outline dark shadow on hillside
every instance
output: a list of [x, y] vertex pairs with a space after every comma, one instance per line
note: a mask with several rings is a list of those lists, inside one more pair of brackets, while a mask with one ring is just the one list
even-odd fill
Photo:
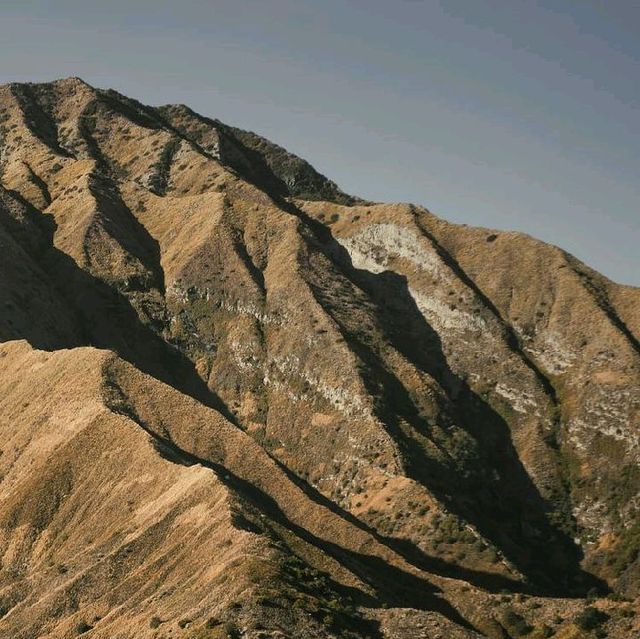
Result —
[[58, 126], [52, 112], [52, 107], [47, 108], [45, 105], [46, 101], [41, 93], [46, 91], [46, 85], [20, 84], [12, 84], [10, 88], [22, 111], [25, 123], [30, 132], [52, 151], [56, 155], [63, 157], [72, 157], [71, 153], [60, 146]]
[[369, 605], [374, 604], [378, 607], [385, 602], [388, 607], [407, 607], [423, 610], [438, 612], [456, 624], [469, 629], [474, 628], [449, 602], [438, 595], [442, 592], [437, 586], [422, 578], [392, 565], [377, 556], [354, 552], [330, 541], [320, 538], [288, 519], [274, 499], [247, 481], [230, 473], [227, 469], [217, 469], [227, 477], [222, 479], [232, 488], [244, 497], [250, 500], [252, 504], [290, 532], [307, 543], [319, 549], [334, 559], [353, 573], [362, 581], [372, 588], [376, 594], [374, 602], [360, 593], [360, 601], [355, 601], [359, 605]]
[[[448, 601], [439, 596], [441, 590], [427, 580], [389, 564], [379, 557], [352, 551], [330, 541], [318, 537], [306, 529], [290, 520], [272, 497], [248, 481], [235, 474], [227, 467], [199, 457], [181, 448], [146, 424], [127, 400], [126, 394], [113, 378], [106, 382], [113, 397], [112, 409], [124, 414], [136, 423], [153, 438], [156, 449], [169, 461], [189, 466], [199, 464], [215, 472], [220, 481], [245, 500], [259, 513], [263, 513], [285, 530], [331, 557], [354, 574], [375, 592], [374, 598], [359, 589], [345, 587], [329, 578], [335, 590], [348, 596], [356, 605], [371, 607], [407, 607], [437, 612], [465, 628], [474, 628]], [[260, 532], [266, 524], [259, 516], [256, 522], [239, 520], [240, 525], [254, 532]]]
[[422, 551], [418, 546], [408, 540], [385, 536], [325, 496], [303, 479], [294, 473], [280, 461], [272, 457], [273, 460], [288, 477], [294, 483], [313, 501], [333, 512], [353, 525], [370, 534], [378, 541], [391, 549], [417, 568], [439, 576], [463, 580], [478, 587], [494, 593], [505, 591], [527, 593], [533, 593], [531, 587], [502, 575], [475, 570], [451, 563]]
[[[41, 214], [16, 193], [10, 195], [17, 201], [26, 217], [24, 222], [28, 231], [16, 220], [0, 209], [0, 221], [42, 271], [42, 276], [48, 280], [51, 288], [65, 302], [78, 328], [75, 336], [52, 343], [49, 337], [30, 330], [29, 326], [19, 328], [23, 333], [16, 338], [27, 340], [35, 349], [52, 350], [88, 346], [111, 350], [140, 370], [217, 410], [235, 424], [235, 419], [219, 397], [210, 391], [195, 369], [194, 363], [142, 321], [126, 294], [84, 270], [69, 256], [52, 245], [56, 226], [51, 216]], [[150, 286], [164, 284], [157, 271]], [[152, 259], [153, 250], [145, 246], [146, 259]], [[143, 283], [136, 283], [133, 290], [143, 289]], [[36, 232], [39, 236], [35, 242], [32, 237]]]
[[156, 239], [152, 237], [148, 231], [131, 212], [122, 198], [120, 192], [113, 182], [102, 174], [95, 172], [89, 178], [89, 190], [100, 205], [100, 217], [105, 230], [116, 239], [125, 251], [136, 258], [145, 268], [150, 275], [139, 278], [129, 278], [127, 285], [127, 291], [143, 291], [153, 288], [157, 289], [164, 294], [165, 290], [164, 274], [161, 264], [160, 246]]
[[624, 336], [635, 353], [640, 356], [640, 342], [629, 327], [620, 316], [611, 301], [606, 288], [601, 282], [597, 282], [599, 278], [598, 274], [592, 272], [573, 256], [567, 255], [567, 260], [570, 266], [596, 304], [620, 333]]
[[[183, 111], [205, 127], [215, 130], [219, 136], [220, 162], [247, 181], [274, 198], [293, 196], [313, 200], [325, 200], [347, 205], [362, 201], [342, 192], [336, 184], [318, 172], [306, 161], [290, 153], [276, 144], [252, 132], [244, 131], [199, 114], [181, 104]], [[162, 118], [163, 125], [196, 145], [201, 152], [210, 157], [213, 157], [201, 147], [199, 137], [187, 128], [171, 124], [166, 116], [172, 105], [153, 109], [154, 116]]]
[[445, 248], [440, 244], [436, 238], [421, 221], [417, 211], [412, 207], [416, 224], [424, 236], [431, 242], [439, 257], [464, 284], [480, 299], [484, 306], [490, 310], [501, 326], [507, 345], [516, 352], [523, 363], [530, 369], [545, 392], [555, 407], [558, 403], [556, 391], [551, 381], [525, 351], [515, 330], [502, 316], [499, 310], [491, 300]]
[[[499, 414], [470, 388], [467, 382], [452, 371], [445, 355], [439, 335], [428, 323], [418, 308], [411, 294], [405, 277], [389, 271], [377, 274], [354, 267], [348, 253], [333, 237], [329, 229], [288, 203], [280, 203], [306, 223], [314, 232], [319, 248], [341, 270], [343, 274], [375, 303], [377, 319], [389, 344], [418, 369], [434, 378], [442, 388], [448, 400], [440, 408], [439, 426], [429, 423], [421, 414], [415, 399], [393, 371], [388, 368], [376, 348], [366, 336], [349, 329], [334, 310], [325, 290], [309, 281], [316, 296], [340, 327], [345, 339], [367, 368], [362, 377], [371, 395], [380, 399], [376, 404], [377, 415], [399, 446], [410, 476], [433, 491], [449, 510], [475, 526], [483, 536], [491, 540], [530, 580], [531, 590], [561, 596], [583, 593], [594, 587], [606, 592], [603, 582], [580, 569], [581, 552], [570, 537], [551, 523], [552, 508], [541, 496], [522, 464], [512, 442], [509, 426]], [[464, 429], [475, 440], [475, 451], [465, 451], [464, 463], [457, 466], [455, 451], [448, 439], [448, 428], [453, 424]], [[426, 554], [410, 542], [402, 542], [404, 554], [413, 556], [413, 563], [438, 572]], [[407, 429], [402, 427], [401, 420], [409, 424], [412, 431], [431, 440], [445, 454], [443, 459], [435, 459]]]

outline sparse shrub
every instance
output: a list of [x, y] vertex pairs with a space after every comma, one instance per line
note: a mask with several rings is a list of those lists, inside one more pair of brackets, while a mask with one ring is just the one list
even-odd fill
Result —
[[87, 621], [81, 620], [77, 625], [75, 629], [77, 635], [83, 634], [87, 632], [93, 628], [93, 626], [92, 626], [86, 622]]
[[156, 616], [152, 616], [149, 622], [149, 624], [150, 628], [154, 629], [159, 627], [161, 623], [162, 623], [160, 618]]
[[609, 615], [603, 611], [591, 606], [588, 606], [574, 618], [575, 624], [583, 630], [586, 631], [591, 631], [598, 628], [609, 619]]
[[532, 631], [533, 629], [521, 615], [510, 609], [504, 613], [502, 620], [503, 625], [509, 634], [513, 637], [521, 637], [526, 635]]
[[240, 635], [240, 633], [236, 626], [232, 622], [228, 622], [224, 624], [224, 629], [229, 639], [237, 639]]
[[331, 614], [327, 614], [322, 617], [322, 623], [326, 626], [331, 627], [334, 623], [334, 619], [332, 615]]
[[612, 592], [607, 595], [607, 599], [612, 600], [610, 601], [625, 602], [629, 602], [632, 600], [617, 592]]

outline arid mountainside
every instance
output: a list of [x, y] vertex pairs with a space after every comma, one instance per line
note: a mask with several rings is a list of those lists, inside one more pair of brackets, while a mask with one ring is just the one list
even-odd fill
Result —
[[80, 635], [95, 639], [372, 638], [618, 638], [640, 636], [640, 349], [640, 289], [616, 285], [560, 249], [520, 234], [452, 225], [414, 204], [374, 204], [346, 194], [304, 161], [259, 136], [202, 116], [181, 105], [154, 108], [72, 78], [49, 83], [0, 86], [0, 637], [64, 639]]

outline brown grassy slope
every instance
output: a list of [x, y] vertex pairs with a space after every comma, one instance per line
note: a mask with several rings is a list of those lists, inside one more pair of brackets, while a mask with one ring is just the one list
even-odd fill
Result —
[[332, 220], [332, 231], [356, 267], [372, 272], [394, 271], [406, 277], [406, 286], [424, 318], [435, 328], [450, 370], [467, 383], [473, 392], [487, 401], [508, 423], [517, 453], [540, 494], [565, 508], [568, 526], [579, 537], [591, 568], [611, 576], [604, 553], [626, 552], [625, 530], [636, 515], [631, 497], [637, 489], [638, 418], [640, 414], [638, 342], [633, 328], [638, 316], [637, 289], [617, 286], [592, 271], [561, 250], [519, 234], [503, 233], [448, 224], [418, 207], [381, 205], [349, 208], [314, 203], [303, 205], [315, 219]]
[[[25, 342], [13, 342], [2, 346], [2, 404], [0, 408], [3, 446], [0, 521], [2, 566], [0, 590], [3, 612], [0, 634], [6, 637], [71, 637], [83, 622], [96, 627], [92, 637], [127, 636], [127, 630], [138, 637], [155, 635], [148, 623], [154, 615], [173, 628], [181, 618], [213, 616], [232, 600], [245, 598], [252, 587], [246, 572], [253, 562], [265, 561], [270, 551], [255, 536], [237, 529], [232, 523], [233, 498], [210, 470], [168, 462], [155, 450], [149, 437], [131, 421], [108, 410], [102, 399], [102, 368], [110, 354], [88, 348], [51, 353], [31, 350]], [[203, 556], [215, 557], [215, 563], [201, 562]]]
[[[137, 368], [220, 413], [240, 429], [225, 431], [225, 441], [245, 430], [255, 451], [267, 451], [316, 500], [377, 533], [386, 564], [401, 560], [432, 574], [461, 579], [490, 590], [517, 589], [560, 594], [585, 592], [597, 582], [583, 572], [584, 567], [629, 593], [636, 593], [638, 536], [636, 529], [638, 400], [638, 290], [610, 283], [559, 250], [524, 236], [449, 225], [417, 206], [369, 204], [348, 198], [285, 152], [182, 108], [153, 109], [71, 79], [45, 85], [11, 85], [0, 89], [2, 198], [0, 226], [8, 251], [0, 293], [14, 305], [0, 315], [4, 339], [28, 338], [34, 346], [54, 348], [91, 344], [114, 351]], [[239, 475], [254, 488], [267, 491], [281, 510], [290, 493], [277, 494], [268, 479]], [[184, 430], [182, 445], [193, 454], [217, 435]], [[171, 430], [176, 403], [158, 404], [163, 429]], [[350, 569], [334, 558], [332, 573]]]
[[[84, 348], [49, 353], [33, 350], [24, 342], [9, 342], [0, 350], [3, 372], [1, 419], [4, 445], [1, 513], [3, 576], [0, 597], [5, 615], [0, 625], [18, 638], [45, 631], [55, 638], [84, 623], [95, 626], [92, 636], [126, 636], [128, 629], [138, 636], [153, 636], [152, 629], [144, 630], [154, 616], [171, 628], [186, 618], [195, 626], [212, 619], [231, 618], [230, 605], [247, 608], [235, 613], [236, 623], [255, 624], [266, 614], [260, 607], [259, 586], [279, 609], [278, 598], [297, 594], [277, 579], [285, 547], [371, 602], [411, 601], [425, 610], [440, 610], [455, 617], [455, 610], [434, 595], [440, 590], [365, 532], [307, 497], [252, 440], [211, 410], [144, 375], [107, 352]], [[297, 623], [280, 611], [259, 623]], [[432, 618], [441, 625], [449, 622], [435, 614]], [[303, 592], [297, 600], [306, 603]]]
[[[0, 424], [4, 425], [0, 516], [3, 570], [0, 597], [4, 614], [0, 630], [18, 638], [44, 632], [51, 637], [75, 636], [83, 629], [96, 637], [156, 636], [157, 626], [167, 633], [192, 629], [196, 636], [219, 636], [208, 631], [223, 627], [252, 637], [280, 628], [306, 636], [325, 636], [333, 627], [361, 629], [365, 636], [417, 637], [431, 631], [462, 637], [476, 636], [451, 622], [465, 623], [444, 600], [434, 596], [438, 589], [359, 529], [306, 497], [247, 436], [207, 408], [142, 374], [110, 353], [86, 348], [49, 353], [32, 350], [25, 342], [10, 342], [0, 350], [5, 381], [22, 375], [22, 382], [1, 387]], [[467, 618], [490, 636], [499, 636], [503, 617], [512, 605], [534, 624], [542, 620], [524, 598], [516, 605], [503, 596], [493, 600], [458, 583], [440, 580], [446, 596], [460, 606]], [[366, 603], [370, 623], [330, 603], [345, 595], [344, 587], [350, 588], [354, 602]], [[580, 602], [544, 601], [544, 619], [580, 610]], [[304, 579], [314, 579], [310, 592], [306, 590]], [[403, 602], [402, 617], [393, 605]], [[626, 619], [614, 608], [619, 624]], [[420, 609], [407, 610], [409, 601]]]

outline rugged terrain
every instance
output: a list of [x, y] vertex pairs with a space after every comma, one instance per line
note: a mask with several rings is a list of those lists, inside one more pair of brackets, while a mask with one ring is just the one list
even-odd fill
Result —
[[346, 194], [302, 160], [256, 135], [199, 115], [182, 105], [154, 108], [72, 78], [45, 84], [11, 84], [0, 88], [0, 637], [125, 639], [306, 638], [545, 638], [632, 637], [640, 634], [640, 290], [614, 284], [560, 249], [523, 235], [449, 224], [418, 205], [370, 203]]

